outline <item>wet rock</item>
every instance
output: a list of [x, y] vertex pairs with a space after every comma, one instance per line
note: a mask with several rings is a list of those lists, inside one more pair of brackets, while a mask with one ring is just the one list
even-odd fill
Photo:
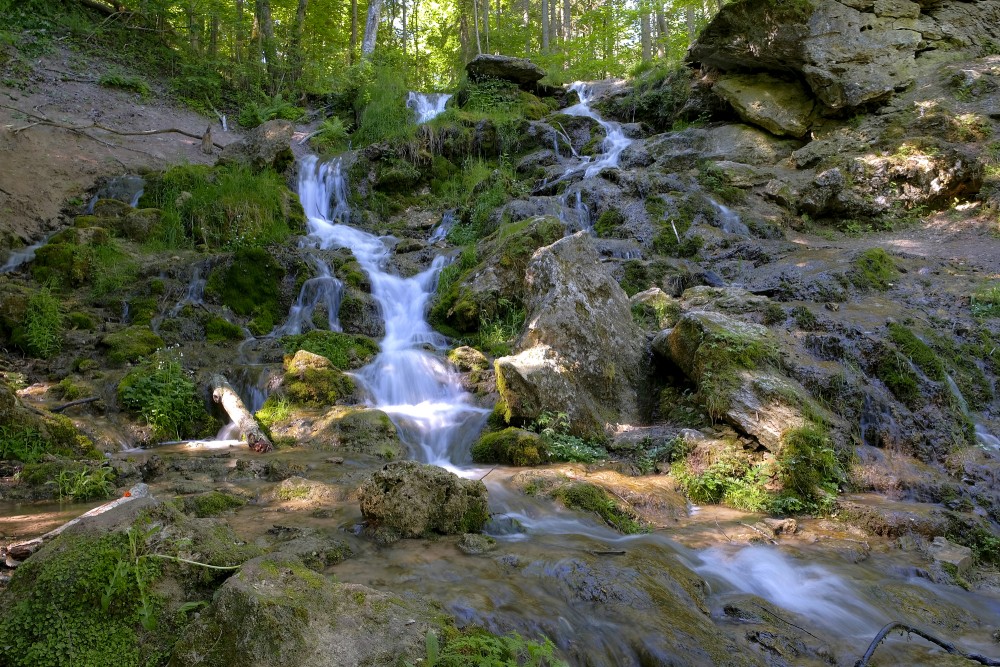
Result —
[[790, 612], [775, 606], [763, 598], [747, 594], [727, 596], [721, 610], [726, 620], [739, 626], [752, 650], [773, 667], [819, 663], [824, 664], [835, 664], [833, 649], [814, 634], [796, 624], [788, 623]]
[[256, 169], [272, 168], [280, 173], [295, 161], [290, 145], [294, 131], [294, 124], [286, 120], [277, 119], [266, 122], [251, 130], [241, 139], [226, 146], [220, 154], [219, 164], [240, 164]]
[[961, 575], [973, 564], [973, 556], [971, 548], [953, 543], [941, 536], [936, 536], [928, 547], [928, 553], [935, 561], [954, 568], [956, 574]]
[[671, 327], [675, 324], [680, 314], [680, 305], [678, 301], [664, 292], [658, 286], [635, 294], [630, 299], [631, 309], [634, 316], [643, 323], [644, 327], [658, 330]]
[[480, 351], [468, 346], [461, 346], [451, 350], [448, 354], [448, 359], [459, 371], [463, 372], [482, 371], [488, 369], [490, 364], [487, 358]]
[[526, 273], [528, 326], [518, 343], [518, 354], [495, 361], [498, 388], [507, 408], [506, 421], [535, 419], [543, 412], [568, 413], [571, 433], [591, 437], [602, 435], [608, 423], [635, 423], [640, 420], [639, 391], [644, 385], [646, 356], [644, 335], [632, 320], [627, 297], [613, 278], [602, 268], [589, 236], [579, 232], [537, 252], [531, 260]]
[[[326, 568], [341, 562], [354, 555], [348, 543], [325, 530], [306, 529], [295, 530], [293, 534], [277, 534], [279, 541], [275, 548], [276, 552], [298, 558], [307, 567], [320, 573]], [[269, 534], [276, 529], [270, 529]]]
[[388, 464], [364, 483], [359, 490], [362, 515], [373, 526], [390, 531], [398, 537], [413, 538], [434, 534], [452, 534], [480, 531], [489, 517], [486, 486], [481, 482], [463, 479], [441, 468], [412, 461], [403, 461]]
[[318, 407], [331, 405], [352, 398], [356, 387], [352, 380], [340, 370], [334, 367], [333, 363], [326, 357], [300, 349], [286, 364], [286, 372], [282, 382], [282, 390], [293, 402], [299, 405]]
[[734, 74], [721, 76], [713, 88], [714, 92], [727, 101], [744, 121], [778, 135], [802, 138], [809, 129], [815, 103], [808, 91], [798, 81], [786, 81], [767, 74]]
[[274, 667], [278, 665], [295, 665], [299, 667], [375, 667], [403, 662], [415, 663], [426, 656], [425, 638], [431, 627], [428, 612], [413, 602], [357, 584], [335, 583], [309, 569], [298, 558], [283, 554], [272, 554], [247, 562], [238, 575], [229, 578], [216, 594], [211, 605], [184, 633], [173, 650], [170, 667], [226, 667], [237, 664], [253, 667]]
[[862, 502], [848, 498], [842, 497], [837, 500], [838, 515], [843, 521], [862, 529], [869, 534], [892, 538], [896, 538], [905, 534], [914, 533], [930, 538], [945, 534], [948, 528], [948, 520], [940, 506], [914, 503], [899, 503], [881, 499], [877, 504]]
[[538, 465], [547, 461], [549, 455], [548, 448], [539, 434], [517, 428], [511, 427], [500, 431], [485, 434], [470, 448], [473, 461], [477, 463], [494, 463], [518, 466], [529, 466]]
[[458, 543], [458, 549], [467, 555], [481, 555], [494, 550], [498, 547], [495, 539], [487, 535], [467, 533], [462, 535]]
[[342, 449], [388, 460], [400, 458], [406, 450], [399, 438], [398, 432], [386, 413], [378, 410], [356, 407], [334, 406], [320, 411], [310, 408], [292, 411], [288, 418], [269, 425], [274, 438], [288, 438], [307, 443], [309, 447], [322, 451]]
[[294, 504], [297, 509], [308, 509], [328, 505], [343, 500], [345, 494], [336, 487], [316, 481], [297, 476], [292, 476], [282, 481], [266, 495], [274, 502], [286, 502]]
[[470, 79], [477, 81], [481, 79], [499, 79], [513, 82], [526, 90], [533, 91], [537, 82], [546, 75], [545, 70], [528, 59], [489, 54], [479, 54], [465, 66]]

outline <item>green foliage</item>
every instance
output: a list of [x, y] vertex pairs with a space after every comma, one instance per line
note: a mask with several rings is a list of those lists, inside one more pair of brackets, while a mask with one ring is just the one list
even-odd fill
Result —
[[699, 166], [698, 180], [705, 189], [714, 194], [725, 204], [731, 205], [743, 203], [746, 199], [746, 192], [740, 188], [731, 185], [728, 176], [720, 169], [709, 161], [703, 161]]
[[230, 263], [216, 268], [209, 275], [205, 289], [206, 295], [214, 296], [238, 315], [251, 318], [248, 328], [256, 335], [268, 334], [280, 321], [282, 313], [279, 288], [281, 279], [285, 276], [285, 269], [264, 248], [242, 247], [235, 252]]
[[48, 448], [48, 441], [40, 431], [34, 427], [14, 424], [0, 425], [0, 460], [13, 461], [18, 461], [26, 464], [35, 463], [41, 460]]
[[511, 112], [516, 110], [520, 103], [519, 89], [517, 85], [509, 81], [498, 79], [486, 78], [474, 82], [468, 80], [464, 81], [459, 90], [459, 96], [462, 102], [463, 109], [470, 111], [477, 111], [492, 114], [499, 112]]
[[905, 355], [930, 378], [937, 381], [944, 381], [947, 372], [943, 363], [931, 347], [918, 338], [911, 330], [901, 324], [893, 322], [888, 324], [889, 338], [901, 352]]
[[623, 215], [618, 209], [609, 209], [600, 215], [594, 225], [594, 231], [600, 238], [619, 238], [622, 233], [620, 227], [626, 222]]
[[994, 284], [983, 288], [972, 294], [970, 300], [970, 306], [973, 316], [981, 319], [996, 318], [1000, 318], [1000, 285]]
[[580, 482], [568, 485], [557, 490], [555, 495], [568, 507], [596, 513], [610, 526], [625, 534], [633, 534], [649, 532], [632, 510], [624, 507], [613, 499], [609, 493], [600, 487], [586, 482]]
[[917, 407], [920, 399], [919, 379], [910, 364], [909, 360], [893, 350], [886, 350], [880, 355], [873, 369], [877, 378], [881, 380], [896, 398], [911, 408]]
[[315, 330], [299, 335], [283, 336], [280, 341], [286, 353], [293, 354], [299, 350], [305, 350], [326, 357], [333, 365], [342, 370], [352, 370], [366, 365], [378, 352], [378, 343], [364, 336], [336, 332]]
[[786, 512], [803, 511], [814, 513], [828, 512], [831, 508], [838, 489], [838, 485], [844, 475], [833, 448], [826, 428], [816, 424], [808, 424], [784, 433], [778, 460], [778, 476], [784, 490], [775, 500], [776, 507]]
[[883, 291], [888, 289], [899, 273], [891, 257], [882, 248], [871, 248], [860, 254], [853, 262], [853, 267], [848, 276], [849, 280], [860, 289], [869, 289]]
[[284, 99], [280, 93], [271, 98], [260, 101], [249, 101], [241, 110], [238, 117], [240, 125], [248, 129], [254, 128], [270, 120], [279, 119], [294, 121], [301, 117], [304, 113], [303, 109]]
[[674, 464], [671, 471], [691, 500], [700, 503], [723, 503], [746, 511], [759, 512], [764, 511], [769, 507], [770, 497], [765, 487], [770, 475], [769, 467], [763, 463], [754, 463], [739, 447], [731, 446], [718, 453], [708, 465], [696, 470], [688, 461], [681, 461]]
[[276, 424], [284, 421], [290, 418], [292, 411], [292, 405], [287, 397], [277, 394], [272, 394], [266, 400], [261, 409], [255, 413], [255, 417], [261, 424], [265, 428], [269, 429]]
[[495, 357], [504, 356], [510, 353], [510, 344], [520, 333], [525, 323], [526, 313], [523, 307], [505, 297], [498, 298], [493, 309], [481, 309], [479, 315], [480, 319], [478, 332], [471, 342], [474, 346], [489, 355]]
[[286, 373], [283, 382], [283, 389], [290, 400], [295, 404], [312, 407], [323, 407], [332, 405], [354, 393], [355, 386], [352, 380], [340, 370], [332, 368], [319, 368], [307, 367], [299, 371]]
[[346, 149], [349, 143], [349, 134], [341, 119], [336, 116], [331, 116], [323, 121], [319, 128], [310, 140], [312, 148], [322, 154], [338, 153]]
[[449, 628], [444, 631], [443, 641], [439, 643], [433, 632], [429, 631], [426, 640], [426, 659], [422, 664], [426, 667], [567, 667], [567, 663], [555, 658], [555, 647], [550, 640], [532, 641], [516, 633], [502, 636], [492, 634], [483, 629], [473, 628], [460, 631]]
[[619, 284], [626, 293], [630, 297], [653, 286], [647, 267], [641, 260], [627, 260], [623, 266], [623, 276]]
[[768, 302], [765, 307], [763, 315], [763, 323], [770, 326], [784, 322], [787, 316], [784, 310], [779, 304], [772, 302]]
[[532, 426], [534, 430], [540, 434], [552, 460], [563, 461], [590, 463], [607, 458], [608, 454], [602, 443], [583, 439], [570, 433], [570, 425], [567, 413], [559, 413], [543, 412]]
[[416, 129], [412, 111], [405, 104], [408, 89], [400, 72], [384, 65], [375, 69], [370, 80], [365, 82], [355, 104], [358, 121], [358, 127], [352, 135], [352, 142], [355, 147], [360, 148], [379, 142], [401, 143], [410, 141], [415, 135]]
[[203, 402], [199, 400], [195, 384], [187, 375], [177, 360], [161, 355], [136, 368], [123, 378], [117, 389], [118, 400], [125, 409], [143, 418], [152, 428], [155, 436], [163, 439], [172, 438], [178, 439], [197, 434], [199, 428], [208, 418]]
[[630, 121], [642, 119], [661, 131], [673, 129], [678, 122], [690, 121], [695, 119], [679, 115], [691, 95], [692, 72], [683, 64], [660, 60], [645, 62], [635, 69], [633, 87], [628, 95], [615, 97], [605, 102], [605, 110], [618, 118]]
[[106, 467], [94, 467], [80, 466], [73, 469], [62, 469], [55, 480], [59, 500], [69, 499], [79, 502], [95, 499], [102, 499], [110, 497], [115, 491], [114, 481], [116, 476], [113, 469]]
[[101, 75], [98, 80], [99, 85], [110, 88], [114, 88], [138, 94], [142, 99], [146, 99], [152, 95], [152, 91], [148, 83], [142, 77], [134, 75], [126, 74], [117, 71], [113, 71]]
[[70, 401], [78, 399], [84, 395], [84, 388], [69, 377], [65, 377], [56, 385], [56, 389], [63, 399]]
[[775, 366], [778, 360], [778, 349], [776, 344], [770, 337], [736, 331], [716, 330], [706, 337], [699, 348], [698, 352], [701, 369], [699, 381], [699, 395], [703, 401], [710, 416], [714, 419], [722, 418], [729, 406], [729, 399], [740, 383], [740, 372], [766, 366]]
[[500, 431], [485, 434], [472, 446], [471, 453], [473, 461], [477, 463], [495, 463], [519, 466], [532, 466], [541, 464], [548, 460], [548, 453], [545, 441], [536, 434], [516, 428], [511, 427]]
[[153, 353], [164, 346], [164, 341], [147, 326], [136, 325], [107, 335], [101, 340], [101, 346], [105, 348], [108, 361], [116, 365], [121, 365], [127, 362], [136, 362], [146, 359]]
[[805, 306], [799, 305], [792, 309], [791, 314], [797, 325], [801, 329], [807, 331], [815, 331], [818, 327], [818, 320], [811, 310]]
[[246, 500], [238, 496], [228, 493], [217, 491], [211, 491], [182, 499], [184, 511], [201, 518], [215, 516], [241, 507], [246, 504]]
[[27, 353], [38, 358], [45, 359], [51, 358], [61, 351], [63, 340], [63, 331], [62, 316], [60, 312], [59, 302], [46, 285], [32, 294], [28, 301], [23, 330], [23, 346]]
[[210, 167], [199, 165], [176, 166], [159, 175], [148, 177], [140, 206], [160, 208], [163, 216], [153, 232], [152, 247], [165, 249], [184, 248], [202, 245], [210, 249], [232, 249], [258, 247], [285, 241], [293, 234], [304, 229], [304, 215], [280, 175], [270, 169], [258, 172], [236, 165]]

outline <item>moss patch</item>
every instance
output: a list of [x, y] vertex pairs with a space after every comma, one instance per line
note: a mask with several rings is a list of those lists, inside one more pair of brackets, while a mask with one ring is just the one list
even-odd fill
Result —
[[850, 282], [860, 289], [885, 291], [891, 286], [891, 282], [897, 278], [899, 271], [891, 257], [882, 248], [872, 248], [863, 252], [853, 261], [851, 270], [848, 275]]
[[571, 484], [558, 489], [554, 495], [569, 508], [596, 513], [609, 525], [625, 534], [633, 534], [647, 532], [647, 528], [642, 524], [634, 513], [626, 509], [616, 502], [608, 492], [598, 486], [583, 482]]
[[539, 434], [515, 428], [507, 428], [501, 431], [485, 434], [474, 444], [471, 450], [473, 461], [479, 463], [495, 463], [519, 466], [534, 466], [545, 462], [548, 458], [547, 447]]
[[327, 331], [314, 330], [301, 335], [285, 336], [280, 339], [286, 353], [293, 354], [301, 349], [326, 357], [333, 365], [342, 370], [352, 370], [364, 366], [379, 352], [378, 343], [364, 336]]
[[146, 359], [156, 351], [165, 345], [164, 341], [146, 325], [135, 325], [118, 332], [109, 334], [102, 339], [101, 345], [104, 349], [109, 362], [119, 365], [129, 362], [136, 362]]
[[206, 294], [212, 295], [238, 315], [251, 318], [248, 328], [256, 335], [263, 335], [270, 332], [281, 320], [279, 285], [285, 274], [284, 268], [263, 248], [240, 248], [233, 256], [228, 266], [219, 266], [211, 272], [206, 285]]
[[246, 504], [246, 500], [238, 496], [220, 491], [212, 491], [183, 499], [183, 511], [199, 517], [210, 517], [239, 508]]

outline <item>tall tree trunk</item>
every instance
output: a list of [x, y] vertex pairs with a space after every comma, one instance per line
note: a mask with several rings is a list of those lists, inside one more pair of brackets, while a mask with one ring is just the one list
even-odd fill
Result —
[[558, 0], [549, 0], [549, 7], [550, 12], [549, 21], [549, 27], [550, 31], [549, 38], [551, 44], [557, 40], [557, 33], [561, 28], [561, 24], [557, 17], [557, 4]]
[[568, 42], [572, 39], [571, 20], [571, 0], [563, 0], [563, 37], [564, 41]]
[[408, 42], [407, 11], [406, 0], [402, 0], [402, 49], [404, 66], [405, 66], [408, 47]]
[[484, 0], [484, 6], [483, 19], [485, 35], [486, 49], [490, 53], [490, 4], [489, 0]]
[[658, 4], [656, 10], [656, 18], [658, 34], [657, 45], [657, 53], [660, 58], [664, 57], [666, 52], [666, 45], [668, 33], [665, 15], [662, 4]]
[[480, 37], [480, 26], [478, 12], [478, 4], [479, 0], [472, 0], [475, 32], [475, 36], [477, 55], [482, 54], [482, 51]]
[[236, 62], [243, 62], [243, 42], [245, 33], [244, 30], [244, 0], [236, 0], [236, 23], [233, 52], [235, 57]]
[[530, 8], [530, 0], [523, 0], [522, 9], [522, 13], [523, 17], [522, 22], [522, 27], [525, 37], [524, 56], [529, 57], [531, 50], [531, 41], [530, 20], [529, 16]]
[[209, 39], [209, 53], [212, 59], [215, 60], [218, 54], [218, 43], [220, 28], [220, 21], [217, 15], [213, 15], [211, 19], [211, 25]]
[[419, 0], [414, 0], [413, 11], [413, 25], [412, 29], [414, 58], [414, 79], [419, 82], [420, 63], [419, 38]]
[[274, 29], [269, 0], [255, 0], [255, 13], [258, 25], [260, 44], [271, 85], [271, 92], [274, 93], [278, 84], [277, 53], [274, 34]]
[[296, 20], [294, 25], [290, 42], [290, 82], [293, 86], [301, 77], [304, 65], [304, 55], [302, 42], [305, 28], [305, 24], [308, 5], [309, 0], [298, 0], [296, 15]]
[[651, 34], [650, 17], [648, 11], [645, 7], [640, 6], [639, 12], [640, 14], [641, 50], [642, 61], [649, 61], [651, 58]]
[[189, 44], [193, 52], [198, 53], [200, 50], [200, 23], [195, 14], [192, 6], [189, 3], [185, 10], [187, 21], [187, 26], [189, 37]]
[[350, 47], [349, 62], [352, 66], [355, 62], [358, 43], [358, 7], [357, 0], [351, 0], [351, 24]]
[[685, 8], [686, 23], [687, 27], [688, 44], [689, 46], [694, 42], [696, 30], [695, 27], [695, 8], [691, 5], [687, 5]]
[[381, 14], [382, 4], [382, 0], [370, 0], [368, 10], [364, 35], [362, 43], [361, 52], [362, 59], [368, 59], [374, 51], [376, 44]]
[[541, 0], [542, 28], [542, 53], [549, 53], [549, 15], [548, 0]]

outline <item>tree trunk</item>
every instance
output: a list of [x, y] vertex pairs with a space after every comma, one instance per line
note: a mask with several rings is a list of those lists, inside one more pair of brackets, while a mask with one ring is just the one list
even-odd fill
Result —
[[558, 0], [549, 0], [549, 7], [550, 12], [549, 21], [549, 27], [550, 31], [549, 38], [551, 44], [557, 40], [557, 33], [561, 28], [561, 22], [559, 22], [557, 15], [557, 4]]
[[358, 43], [358, 9], [357, 0], [351, 0], [351, 28], [350, 47], [349, 62], [352, 66], [355, 61]]
[[220, 29], [220, 21], [217, 15], [213, 15], [211, 19], [211, 25], [209, 39], [209, 53], [212, 59], [216, 59], [218, 52], [218, 41]]
[[665, 15], [662, 4], [658, 4], [656, 11], [656, 18], [658, 34], [657, 47], [658, 56], [661, 58], [665, 56], [667, 36], [668, 34]]
[[274, 29], [269, 0], [255, 0], [255, 13], [258, 25], [261, 50], [273, 91], [278, 82], [277, 53], [274, 34]]
[[236, 0], [236, 24], [234, 38], [234, 45], [233, 50], [236, 62], [243, 62], [243, 42], [245, 33], [244, 28], [244, 0]]
[[571, 20], [571, 0], [563, 0], [563, 37], [564, 41], [568, 42], [572, 39]]
[[381, 14], [382, 4], [382, 0], [370, 0], [365, 29], [361, 50], [362, 59], [368, 59], [374, 51], [376, 44]]
[[303, 38], [308, 5], [308, 0], [298, 0], [295, 22], [290, 42], [290, 82], [293, 86], [301, 77], [304, 66]]
[[648, 12], [645, 7], [640, 7], [641, 55], [643, 62], [651, 60], [651, 34], [650, 17]]
[[485, 35], [486, 49], [490, 53], [490, 4], [489, 0], [484, 0], [484, 5], [483, 20]]
[[407, 18], [407, 11], [406, 0], [402, 0], [402, 47], [403, 61], [405, 66], [408, 47]]
[[541, 0], [542, 28], [542, 53], [548, 53], [549, 49], [549, 17], [548, 0]]
[[695, 8], [691, 5], [687, 5], [685, 8], [686, 23], [687, 27], [688, 43], [689, 47], [694, 41], [696, 32], [695, 25]]
[[531, 36], [529, 12], [530, 12], [530, 0], [523, 0], [522, 12], [523, 16], [522, 28], [525, 36], [524, 57], [529, 57], [531, 53]]
[[223, 375], [212, 375], [211, 381], [213, 401], [221, 405], [237, 428], [241, 438], [247, 442], [250, 449], [261, 454], [273, 450], [273, 444], [247, 409], [239, 396]]
[[481, 55], [482, 51], [480, 39], [480, 26], [478, 14], [478, 0], [472, 0], [474, 20], [475, 38], [476, 43], [477, 55]]

